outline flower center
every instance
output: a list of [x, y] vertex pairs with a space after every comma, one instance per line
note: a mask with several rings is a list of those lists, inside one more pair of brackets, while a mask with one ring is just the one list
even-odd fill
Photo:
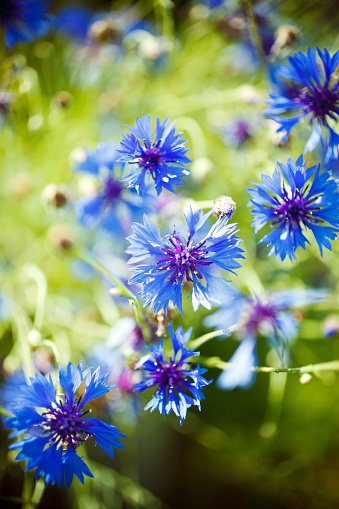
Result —
[[277, 311], [275, 307], [270, 304], [265, 304], [259, 301], [255, 301], [252, 305], [248, 316], [246, 320], [246, 328], [249, 333], [257, 332], [260, 326], [265, 323], [267, 324], [274, 325], [276, 317]]
[[[64, 400], [59, 402], [52, 410], [49, 410], [42, 415], [46, 418], [39, 426], [43, 428], [43, 433], [50, 434], [50, 442], [66, 449], [70, 444], [74, 449], [88, 438], [88, 433], [81, 428], [82, 418], [88, 411], [82, 412], [81, 409], [81, 397], [74, 401], [73, 405], [71, 405], [66, 395], [64, 395]], [[85, 434], [85, 438], [81, 437]]]
[[140, 158], [138, 162], [139, 166], [140, 167], [144, 168], [152, 174], [153, 178], [155, 177], [155, 171], [157, 170], [157, 166], [158, 166], [162, 159], [161, 157], [161, 153], [158, 147], [156, 146], [152, 146], [148, 148], [147, 147], [143, 148], [143, 154]]
[[312, 205], [318, 198], [318, 196], [314, 197], [308, 201], [304, 195], [307, 189], [307, 188], [303, 191], [299, 190], [295, 190], [292, 196], [289, 196], [285, 189], [283, 191], [283, 197], [280, 203], [276, 197], [278, 205], [274, 210], [275, 217], [272, 222], [272, 226], [276, 224], [281, 225], [287, 222], [290, 233], [293, 228], [297, 228], [301, 229], [300, 223], [313, 222], [320, 222], [314, 218], [313, 213], [322, 207], [315, 207]]
[[162, 362], [156, 361], [157, 367], [158, 365], [156, 372], [151, 375], [155, 380], [158, 385], [157, 393], [161, 392], [165, 388], [169, 390], [173, 390], [174, 389], [180, 392], [185, 389], [185, 382], [188, 382], [185, 374], [186, 372], [184, 368], [181, 363], [177, 364], [171, 360], [168, 362]]
[[111, 204], [119, 199], [124, 188], [122, 184], [112, 178], [108, 178], [105, 182], [103, 188], [103, 192], [105, 199], [107, 205], [111, 205]]
[[327, 84], [321, 87], [317, 87], [313, 85], [312, 90], [304, 89], [301, 92], [299, 99], [301, 102], [303, 110], [307, 114], [311, 114], [314, 118], [319, 120], [323, 125], [327, 125], [327, 116], [335, 120], [337, 119], [339, 104], [339, 91], [337, 90], [338, 86], [336, 85], [331, 89]]
[[205, 241], [201, 242], [194, 246], [193, 243], [189, 238], [186, 245], [184, 245], [179, 236], [174, 233], [169, 237], [169, 243], [171, 244], [162, 249], [164, 253], [165, 257], [157, 262], [157, 267], [159, 271], [164, 271], [166, 270], [171, 272], [170, 281], [177, 283], [181, 282], [185, 276], [187, 282], [193, 281], [193, 276], [195, 276], [202, 280], [203, 276], [199, 270], [199, 266], [206, 266], [211, 264], [213, 262], [207, 260], [209, 256], [208, 251], [204, 249]]

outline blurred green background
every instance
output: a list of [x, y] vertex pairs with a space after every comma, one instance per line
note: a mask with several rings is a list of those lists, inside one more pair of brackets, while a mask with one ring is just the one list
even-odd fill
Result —
[[[29, 370], [35, 361], [55, 363], [51, 345], [55, 345], [62, 363], [84, 359], [94, 346], [105, 339], [110, 328], [121, 316], [131, 316], [131, 309], [110, 297], [99, 276], [79, 280], [75, 271], [73, 248], [94, 243], [94, 234], [77, 226], [71, 206], [57, 210], [47, 203], [42, 191], [50, 182], [64, 187], [71, 201], [81, 195], [81, 179], [71, 172], [71, 153], [79, 147], [94, 148], [99, 141], [120, 140], [126, 124], [132, 124], [143, 112], [163, 118], [169, 114], [190, 145], [191, 173], [181, 191], [182, 201], [173, 205], [169, 215], [180, 214], [188, 199], [199, 201], [212, 200], [222, 194], [232, 196], [238, 205], [234, 219], [238, 221], [247, 257], [235, 283], [247, 293], [262, 284], [268, 290], [302, 287], [329, 287], [331, 299], [298, 315], [301, 320], [300, 334], [292, 350], [293, 367], [339, 359], [338, 337], [324, 341], [322, 331], [327, 316], [338, 317], [338, 243], [321, 258], [315, 245], [299, 253], [297, 264], [268, 258], [266, 248], [255, 243], [246, 189], [251, 181], [258, 182], [261, 173], [271, 174], [277, 160], [285, 163], [288, 157], [297, 158], [302, 152], [307, 134], [293, 137], [285, 147], [279, 146], [273, 125], [263, 117], [264, 101], [270, 85], [257, 48], [247, 39], [248, 20], [243, 2], [226, 2], [221, 8], [210, 10], [206, 4], [181, 1], [97, 2], [78, 2], [96, 12], [111, 9], [147, 23], [137, 36], [122, 34], [120, 39], [93, 47], [52, 28], [41, 40], [14, 48], [2, 60], [0, 88], [14, 94], [9, 113], [3, 120], [0, 141], [1, 186], [0, 191], [0, 264], [1, 292], [11, 296], [18, 311], [12, 319], [0, 323], [2, 379], [22, 366]], [[91, 444], [88, 448], [89, 464], [95, 480], [87, 479], [84, 487], [76, 479], [69, 490], [47, 487], [38, 508], [188, 508], [225, 507], [229, 508], [326, 509], [339, 507], [339, 376], [329, 373], [313, 378], [309, 384], [301, 385], [298, 375], [260, 374], [251, 390], [223, 392], [212, 385], [206, 388], [201, 412], [190, 410], [182, 427], [172, 414], [164, 421], [163, 416], [141, 411], [136, 418], [118, 411], [109, 417], [129, 438], [112, 461]], [[262, 40], [276, 39], [279, 28], [289, 26], [298, 27], [298, 38], [267, 58], [278, 63], [295, 51], [311, 46], [325, 47], [332, 53], [338, 49], [338, 16], [335, 1], [305, 1], [258, 2], [254, 7]], [[23, 469], [8, 449], [8, 432], [1, 427], [0, 462], [1, 507], [19, 507], [23, 483]], [[32, 333], [37, 298], [36, 271], [39, 267], [48, 285], [42, 326]], [[201, 348], [201, 355], [229, 359], [238, 344], [232, 339], [224, 341], [212, 340]], [[184, 303], [185, 320], [175, 317], [176, 325], [194, 326], [193, 338], [207, 332], [202, 323], [206, 310], [193, 314], [189, 300]], [[274, 363], [265, 341], [257, 341], [260, 366]], [[238, 119], [248, 122], [249, 132], [244, 140], [231, 140]], [[57, 18], [60, 8], [70, 3], [55, 1], [52, 11]], [[105, 237], [104, 248], [115, 253], [114, 242]], [[218, 378], [218, 370], [209, 370], [209, 378]], [[309, 163], [317, 162], [319, 154], [309, 156]]]

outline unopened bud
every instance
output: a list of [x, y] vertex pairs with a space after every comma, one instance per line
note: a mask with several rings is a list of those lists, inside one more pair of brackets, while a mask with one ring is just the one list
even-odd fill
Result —
[[236, 209], [236, 204], [232, 199], [231, 197], [227, 196], [219, 196], [214, 202], [213, 208], [214, 210], [214, 214], [219, 217], [222, 218], [226, 216], [231, 217], [235, 211]]
[[308, 384], [311, 381], [312, 377], [313, 376], [308, 373], [304, 373], [300, 378], [300, 383], [304, 385]]
[[73, 236], [67, 227], [63, 225], [55, 225], [49, 229], [48, 233], [48, 237], [51, 243], [57, 248], [61, 250], [68, 250], [72, 248], [74, 244]]
[[54, 96], [53, 101], [55, 105], [61, 108], [66, 108], [71, 104], [72, 98], [71, 94], [66, 91], [61, 91]]
[[122, 294], [122, 291], [118, 288], [116, 287], [112, 287], [114, 288], [109, 289], [108, 293], [112, 296], [114, 297], [119, 296], [123, 295]]
[[90, 26], [89, 31], [89, 37], [94, 41], [100, 44], [105, 44], [119, 40], [121, 36], [121, 30], [119, 25], [117, 21], [113, 19], [105, 18], [107, 19], [101, 19], [96, 21]]
[[282, 25], [277, 31], [276, 40], [279, 45], [280, 49], [281, 48], [285, 46], [291, 46], [297, 43], [299, 39], [300, 35], [300, 31], [299, 27], [290, 25]]
[[50, 206], [54, 208], [60, 208], [64, 206], [68, 202], [68, 198], [65, 190], [61, 187], [51, 183], [45, 187], [42, 193], [42, 198], [43, 202]]
[[270, 53], [270, 58], [271, 60], [277, 57], [281, 50], [287, 47], [290, 47], [294, 45], [299, 41], [300, 35], [300, 29], [296, 26], [288, 25], [284, 25], [279, 28], [276, 33], [276, 38], [271, 48]]

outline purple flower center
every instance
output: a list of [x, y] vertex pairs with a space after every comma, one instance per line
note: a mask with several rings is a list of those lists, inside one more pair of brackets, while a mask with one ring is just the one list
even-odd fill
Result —
[[168, 361], [154, 361], [157, 367], [155, 372], [150, 374], [151, 377], [154, 381], [154, 385], [158, 383], [158, 388], [156, 394], [160, 393], [164, 388], [170, 391], [174, 389], [178, 392], [183, 392], [186, 388], [187, 379], [185, 367], [180, 363], [175, 363], [171, 359]]
[[[82, 429], [82, 416], [89, 412], [89, 410], [82, 413], [81, 396], [71, 405], [66, 395], [64, 395], [64, 399], [57, 404], [54, 408], [49, 410], [42, 415], [46, 418], [39, 426], [43, 428], [42, 434], [50, 434], [49, 442], [65, 448], [71, 445], [74, 449], [88, 438], [88, 432]], [[85, 434], [85, 438], [81, 437]]]
[[153, 178], [155, 177], [155, 173], [157, 169], [159, 164], [162, 162], [162, 158], [160, 150], [157, 146], [152, 146], [148, 148], [148, 147], [143, 148], [143, 154], [140, 158], [138, 162], [139, 166], [140, 167], [144, 168], [152, 174]]
[[251, 308], [245, 324], [246, 329], [249, 333], [253, 333], [257, 332], [261, 324], [267, 323], [273, 326], [275, 325], [277, 310], [272, 304], [267, 303], [265, 304], [259, 301], [255, 301], [251, 306]]
[[157, 267], [159, 271], [171, 271], [170, 281], [178, 283], [182, 281], [185, 275], [187, 282], [193, 281], [193, 275], [200, 279], [204, 278], [199, 269], [199, 266], [206, 266], [211, 264], [213, 262], [207, 260], [209, 257], [208, 250], [204, 249], [205, 243], [205, 240], [193, 246], [193, 242], [189, 238], [186, 245], [184, 245], [179, 236], [174, 233], [169, 238], [170, 245], [163, 248], [162, 247], [165, 257], [157, 262]]
[[120, 199], [121, 195], [122, 192], [124, 188], [122, 184], [112, 178], [109, 178], [105, 181], [102, 192], [104, 196], [106, 204], [110, 205], [114, 202]]
[[272, 225], [283, 225], [288, 224], [290, 233], [295, 228], [301, 229], [301, 223], [307, 224], [307, 222], [316, 223], [320, 220], [316, 219], [313, 214], [316, 211], [321, 209], [321, 207], [315, 207], [312, 205], [318, 198], [318, 196], [314, 196], [310, 199], [304, 196], [307, 190], [307, 186], [304, 191], [296, 189], [290, 197], [285, 189], [283, 189], [283, 198], [279, 202], [277, 197], [273, 197], [277, 202], [277, 207], [273, 210], [275, 217], [272, 221]]
[[7, 28], [12, 23], [16, 21], [20, 21], [22, 17], [22, 0], [1, 0], [0, 5], [0, 23], [3, 27]]
[[336, 121], [339, 109], [339, 97], [338, 84], [334, 85], [331, 89], [327, 83], [323, 86], [312, 86], [312, 90], [306, 89], [308, 88], [302, 90], [297, 101], [300, 101], [305, 114], [311, 114], [314, 119], [318, 119], [323, 125], [327, 125], [327, 116]]
[[250, 128], [247, 122], [245, 121], [241, 120], [237, 122], [236, 122], [234, 126], [234, 136], [236, 140], [240, 143], [242, 143], [249, 139], [251, 136], [250, 132]]

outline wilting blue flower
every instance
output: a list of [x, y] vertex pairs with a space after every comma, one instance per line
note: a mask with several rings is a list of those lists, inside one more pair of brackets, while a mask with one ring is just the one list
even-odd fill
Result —
[[[135, 234], [127, 238], [132, 245], [125, 251], [132, 255], [128, 264], [139, 264], [132, 269], [136, 274], [130, 278], [129, 284], [142, 284], [141, 296], [144, 300], [144, 306], [153, 306], [153, 314], [157, 313], [163, 309], [166, 315], [169, 304], [177, 307], [182, 315], [182, 286], [185, 282], [193, 284], [191, 295], [193, 308], [196, 312], [200, 304], [206, 308], [211, 310], [211, 302], [220, 302], [220, 297], [228, 281], [211, 273], [217, 266], [233, 273], [240, 265], [234, 258], [243, 258], [242, 251], [238, 246], [241, 241], [235, 232], [236, 224], [228, 224], [229, 216], [220, 217], [205, 236], [199, 239], [194, 238], [213, 211], [203, 214], [202, 210], [193, 213], [191, 208], [185, 217], [189, 231], [187, 242], [176, 231], [163, 237], [148, 217], [144, 214], [144, 225], [135, 222], [132, 227]], [[149, 265], [140, 265], [141, 260], [151, 258]]]
[[41, 35], [47, 26], [47, 12], [49, 0], [2, 0], [0, 6], [0, 28], [4, 33], [6, 46], [11, 47], [15, 46], [19, 42], [27, 42]]
[[298, 335], [298, 321], [289, 309], [299, 307], [323, 301], [327, 296], [326, 291], [318, 289], [292, 289], [266, 295], [249, 297], [234, 288], [223, 294], [223, 304], [217, 311], [205, 319], [205, 325], [211, 327], [224, 330], [225, 336], [236, 332], [237, 338], [242, 341], [236, 351], [229, 361], [230, 367], [222, 372], [217, 382], [220, 388], [230, 390], [236, 387], [249, 387], [254, 382], [255, 372], [252, 368], [257, 365], [256, 344], [258, 335], [264, 336], [267, 340], [270, 347], [275, 349], [282, 363], [285, 364], [289, 346]]
[[104, 143], [99, 143], [96, 149], [92, 151], [79, 150], [75, 152], [74, 156], [76, 165], [74, 171], [78, 173], [90, 174], [98, 180], [98, 188], [95, 196], [85, 197], [78, 201], [75, 205], [79, 220], [86, 226], [98, 226], [112, 234], [113, 233], [124, 236], [130, 232], [130, 226], [131, 222], [142, 218], [142, 212], [147, 212], [149, 209], [138, 195], [132, 190], [128, 190], [124, 184], [119, 180], [123, 170], [123, 165], [116, 162], [119, 156], [117, 152], [117, 145], [113, 142], [108, 142]]
[[182, 133], [175, 133], [175, 122], [169, 123], [169, 116], [162, 122], [156, 117], [154, 136], [152, 138], [152, 125], [151, 116], [143, 114], [142, 120], [137, 117], [135, 127], [131, 126], [125, 126], [130, 129], [130, 133], [124, 135], [118, 152], [122, 156], [117, 160], [132, 165], [132, 172], [121, 180], [128, 181], [128, 187], [134, 187], [140, 195], [144, 195], [146, 188], [145, 183], [146, 177], [151, 177], [154, 181], [155, 188], [158, 196], [164, 188], [174, 193], [173, 185], [181, 185], [181, 177], [189, 174], [186, 165], [192, 161], [185, 155], [189, 149], [184, 147], [186, 140], [181, 140]]
[[[332, 158], [338, 159], [339, 134], [335, 132], [333, 128], [337, 124], [339, 109], [339, 82], [334, 74], [339, 62], [339, 50], [331, 57], [326, 48], [322, 53], [317, 47], [318, 54], [322, 62], [322, 69], [317, 66], [317, 52], [309, 47], [307, 54], [300, 52], [289, 58], [289, 65], [280, 66], [278, 73], [282, 77], [292, 81], [294, 86], [292, 92], [288, 85], [284, 91], [282, 85], [276, 88], [267, 102], [269, 106], [265, 114], [280, 124], [278, 131], [285, 131], [287, 138], [295, 126], [307, 118], [314, 128], [305, 148], [305, 153], [313, 150], [319, 143], [326, 147], [326, 161]], [[285, 113], [290, 113], [294, 116], [281, 116]]]
[[[93, 477], [88, 467], [77, 453], [77, 448], [90, 437], [94, 437], [97, 445], [112, 458], [114, 453], [112, 447], [124, 448], [117, 438], [124, 437], [115, 426], [103, 422], [94, 418], [82, 418], [91, 410], [83, 410], [86, 403], [102, 396], [113, 390], [116, 386], [106, 385], [108, 375], [100, 377], [100, 368], [91, 373], [90, 367], [82, 372], [81, 363], [75, 368], [70, 362], [65, 371], [60, 365], [59, 372], [59, 384], [63, 390], [62, 394], [57, 394], [51, 377], [47, 378], [40, 374], [36, 374], [34, 378], [30, 378], [29, 383], [18, 385], [13, 405], [10, 410], [14, 416], [6, 419], [5, 425], [14, 430], [9, 437], [16, 437], [24, 435], [22, 439], [10, 445], [10, 449], [20, 449], [16, 460], [27, 460], [26, 470], [36, 469], [35, 476], [37, 480], [44, 475], [46, 484], [57, 484], [62, 487], [63, 479], [65, 484], [69, 488], [74, 474], [83, 484], [84, 480], [83, 474]], [[76, 398], [76, 392], [80, 387], [83, 381], [86, 387], [80, 396]]]
[[[262, 175], [262, 184], [254, 184], [257, 188], [247, 190], [251, 197], [248, 206], [255, 206], [251, 213], [254, 217], [252, 225], [255, 229], [254, 236], [265, 224], [270, 224], [272, 231], [263, 237], [258, 243], [265, 242], [267, 246], [272, 246], [269, 256], [274, 254], [284, 260], [287, 255], [291, 261], [296, 259], [295, 252], [299, 245], [305, 250], [305, 243], [311, 244], [304, 234], [308, 229], [312, 232], [317, 242], [322, 256], [324, 247], [331, 250], [331, 241], [336, 240], [339, 223], [339, 195], [337, 182], [330, 179], [331, 173], [327, 172], [320, 174], [320, 165], [306, 168], [302, 154], [295, 163], [290, 158], [285, 166], [278, 162], [272, 176]], [[333, 226], [324, 226], [325, 222]], [[281, 179], [280, 170], [285, 180]]]
[[151, 387], [157, 387], [153, 397], [144, 409], [146, 410], [150, 408], [152, 413], [157, 407], [160, 413], [166, 417], [172, 410], [176, 415], [180, 417], [180, 425], [186, 417], [187, 409], [197, 405], [200, 411], [200, 402], [204, 397], [201, 390], [213, 380], [208, 381], [201, 376], [208, 370], [202, 369], [197, 365], [194, 369], [190, 361], [188, 361], [191, 357], [200, 355], [199, 353], [185, 348], [185, 343], [189, 340], [192, 330], [192, 326], [185, 334], [181, 326], [174, 332], [170, 324], [168, 328], [173, 349], [173, 356], [168, 359], [164, 359], [164, 340], [161, 340], [155, 347], [147, 347], [150, 353], [144, 356], [139, 362], [135, 368], [141, 367], [146, 372], [142, 381], [135, 385], [135, 391], [139, 393]]

